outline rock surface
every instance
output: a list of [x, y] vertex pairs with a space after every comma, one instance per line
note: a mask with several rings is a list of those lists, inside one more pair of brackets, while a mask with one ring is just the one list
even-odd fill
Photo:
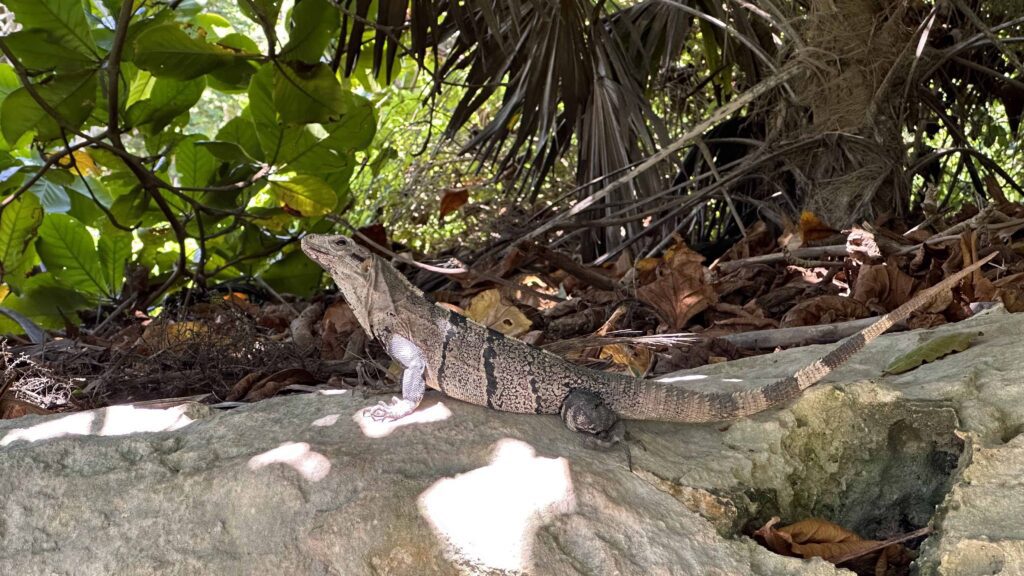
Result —
[[[92, 412], [0, 422], [0, 574], [325, 574], [765, 574], [850, 574], [821, 561], [780, 558], [740, 534], [742, 528], [779, 514], [785, 522], [821, 515], [874, 538], [929, 524], [937, 531], [923, 545], [919, 573], [957, 576], [1024, 573], [1024, 356], [1024, 316], [992, 311], [963, 323], [926, 333], [982, 330], [972, 349], [902, 375], [880, 377], [882, 367], [927, 336], [923, 331], [885, 336], [794, 405], [731, 424], [700, 426], [657, 423], [629, 423], [629, 450], [589, 450], [554, 417], [502, 414], [433, 395], [415, 415], [392, 426], [370, 425], [358, 417], [358, 409], [377, 401], [351, 392], [281, 397], [219, 414], [195, 405], [160, 411], [118, 407]], [[676, 378], [688, 386], [736, 387], [758, 385], [788, 373], [829, 348], [820, 345], [691, 371]]]

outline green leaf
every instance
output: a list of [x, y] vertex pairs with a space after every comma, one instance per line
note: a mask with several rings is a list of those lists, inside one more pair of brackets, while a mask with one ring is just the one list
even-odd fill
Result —
[[138, 223], [149, 208], [151, 197], [140, 188], [136, 187], [131, 191], [116, 198], [110, 208], [110, 211], [120, 224], [126, 226], [132, 226]]
[[[147, 71], [139, 70], [130, 83], [125, 102], [125, 106], [129, 107], [140, 101], [150, 97], [151, 93], [156, 81], [155, 77]], [[166, 81], [171, 82], [171, 80]]]
[[21, 87], [20, 81], [12, 66], [8, 64], [0, 64], [0, 99], [2, 99], [12, 92]]
[[319, 62], [325, 51], [329, 42], [334, 36], [340, 24], [338, 11], [332, 4], [325, 0], [304, 0], [295, 5], [291, 12], [291, 23], [288, 42], [281, 51], [281, 56], [290, 60], [297, 60], [310, 64], [315, 64]]
[[127, 117], [130, 125], [138, 127], [148, 124], [151, 131], [155, 133], [161, 131], [177, 117], [188, 111], [198, 102], [206, 87], [206, 82], [204, 78], [198, 78], [187, 81], [181, 81], [168, 78], [157, 78], [149, 91], [148, 97], [135, 103], [128, 108]]
[[[324, 140], [332, 136], [329, 130], [341, 128], [342, 123], [314, 124], [302, 126], [285, 125], [279, 119], [274, 101], [273, 86], [275, 72], [272, 65], [266, 64], [253, 76], [249, 91], [249, 113], [266, 162], [279, 165], [286, 164], [301, 171], [313, 173], [323, 173], [349, 169], [353, 163], [353, 158], [347, 150], [340, 153]], [[342, 92], [341, 104], [343, 109], [351, 97]]]
[[[248, 86], [249, 81], [258, 68], [257, 64], [254, 60], [238, 58], [235, 63], [212, 71], [210, 75], [216, 82], [210, 85], [218, 90], [232, 92], [244, 91]], [[256, 42], [248, 37], [238, 33], [231, 33], [217, 41], [217, 45], [227, 48], [242, 54], [257, 55], [261, 52]]]
[[957, 332], [936, 337], [916, 347], [912, 350], [894, 359], [884, 370], [884, 374], [900, 374], [906, 372], [926, 363], [933, 362], [945, 356], [968, 349], [976, 338], [983, 334], [979, 332]]
[[42, 177], [34, 184], [29, 189], [39, 200], [47, 213], [66, 213], [71, 207], [71, 201], [64, 187], [52, 181], [46, 177]]
[[174, 158], [174, 167], [178, 175], [179, 185], [185, 187], [202, 187], [207, 186], [217, 167], [219, 161], [205, 148], [196, 146], [197, 137], [193, 136], [184, 140], [178, 145]]
[[349, 93], [346, 98], [346, 104], [343, 118], [339, 121], [323, 126], [331, 135], [324, 141], [331, 149], [339, 152], [361, 150], [366, 148], [372, 143], [376, 130], [376, 120], [373, 105], [369, 100], [363, 97]]
[[217, 141], [236, 143], [240, 147], [251, 160], [262, 161], [266, 158], [248, 108], [246, 108], [242, 114], [230, 120], [222, 126], [216, 137]]
[[97, 63], [93, 56], [79, 52], [64, 44], [47, 31], [39, 29], [26, 29], [11, 34], [5, 38], [10, 48], [27, 68], [40, 70], [55, 69], [59, 71], [73, 71], [93, 66]]
[[3, 272], [4, 282], [8, 273], [19, 269], [19, 265], [24, 257], [28, 246], [35, 238], [37, 230], [43, 219], [43, 209], [35, 195], [29, 194], [22, 194], [19, 198], [5, 207], [0, 215], [0, 268]]
[[112, 292], [116, 294], [120, 292], [124, 278], [125, 265], [131, 260], [132, 252], [132, 236], [128, 233], [111, 227], [103, 232], [98, 241], [98, 253], [102, 276], [106, 285], [110, 287]]
[[[75, 129], [81, 126], [95, 107], [97, 84], [95, 70], [56, 76], [50, 83], [34, 86], [41, 98], [52, 107]], [[36, 129], [37, 139], [42, 141], [54, 139], [61, 135], [60, 127], [54, 119], [40, 107], [23, 86], [7, 96], [0, 107], [0, 128], [6, 141], [11, 144], [17, 141], [28, 131]]]
[[241, 163], [246, 163], [250, 162], [243, 149], [234, 142], [202, 140], [203, 141], [196, 141], [195, 145], [209, 151], [215, 158], [226, 162]]
[[26, 29], [43, 29], [66, 47], [89, 57], [95, 60], [99, 60], [99, 52], [91, 34], [82, 0], [5, 0], [4, 4], [15, 14], [17, 20]]
[[[26, 316], [44, 328], [57, 329], [64, 328], [66, 321], [76, 324], [81, 322], [74, 311], [91, 307], [95, 300], [69, 287], [60, 285], [51, 274], [37, 274], [26, 280], [23, 295], [9, 295], [3, 302], [3, 306]], [[15, 333], [21, 330], [14, 321], [3, 320], [0, 324], [0, 332]]]
[[6, 316], [18, 324], [21, 329], [29, 338], [32, 343], [40, 344], [46, 341], [46, 333], [36, 323], [21, 313], [11, 309], [0, 306], [0, 313]]
[[232, 27], [231, 23], [221, 15], [214, 13], [207, 12], [196, 15], [193, 20], [196, 24], [206, 29], [217, 28], [230, 28]]
[[278, 292], [288, 293], [304, 297], [310, 296], [318, 287], [323, 273], [323, 269], [307, 257], [299, 250], [294, 250], [270, 266], [268, 270], [261, 274], [261, 278]]
[[288, 124], [324, 123], [338, 121], [345, 109], [345, 101], [340, 84], [329, 66], [325, 64], [318, 64], [311, 67], [300, 64], [275, 67], [273, 83], [273, 102], [281, 122]]
[[270, 192], [289, 207], [299, 212], [304, 216], [322, 216], [331, 212], [337, 206], [337, 196], [333, 189], [320, 178], [313, 176], [296, 174], [287, 179], [280, 177], [271, 177], [269, 184]]
[[40, 227], [40, 237], [37, 247], [40, 256], [47, 269], [64, 285], [89, 294], [110, 294], [101, 269], [96, 248], [91, 235], [83, 224], [71, 217], [63, 214], [49, 214]]
[[176, 24], [165, 24], [149, 29], [136, 40], [134, 59], [135, 64], [159, 77], [168, 77], [180, 80], [187, 80], [195, 78], [221, 67], [231, 65], [237, 61], [233, 51], [191, 37]]
[[272, 29], [276, 24], [280, 13], [281, 5], [281, 0], [246, 0], [237, 4], [244, 15], [261, 25], [265, 24]]

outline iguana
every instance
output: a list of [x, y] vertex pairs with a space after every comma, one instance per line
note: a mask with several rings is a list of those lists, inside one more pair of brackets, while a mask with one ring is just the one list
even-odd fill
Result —
[[991, 259], [995, 253], [949, 276], [849, 338], [821, 358], [789, 376], [762, 387], [733, 392], [691, 390], [667, 383], [587, 369], [476, 323], [459, 314], [432, 303], [400, 273], [386, 261], [344, 236], [311, 234], [301, 238], [302, 250], [332, 276], [364, 330], [383, 343], [389, 355], [403, 367], [402, 396], [367, 410], [370, 417], [379, 421], [394, 421], [415, 411], [428, 386], [453, 398], [500, 411], [539, 414], [560, 414], [568, 429], [593, 435], [601, 442], [613, 442], [621, 432], [620, 419], [651, 420], [694, 423], [724, 421], [751, 415], [794, 399], [896, 323], [901, 321]]

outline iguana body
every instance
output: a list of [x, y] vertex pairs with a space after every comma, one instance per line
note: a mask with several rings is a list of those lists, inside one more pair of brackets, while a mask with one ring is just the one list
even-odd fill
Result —
[[747, 416], [793, 400], [885, 331], [931, 301], [991, 258], [986, 258], [941, 281], [845, 341], [818, 360], [789, 376], [763, 387], [735, 392], [696, 391], [665, 383], [587, 369], [478, 324], [431, 302], [390, 264], [343, 236], [309, 235], [301, 239], [304, 252], [331, 274], [364, 329], [384, 344], [390, 356], [404, 367], [401, 399], [372, 408], [369, 415], [378, 420], [394, 420], [410, 414], [418, 406], [427, 386], [454, 398], [501, 411], [540, 414], [560, 414], [570, 429], [608, 438], [620, 418], [695, 423], [729, 420]]

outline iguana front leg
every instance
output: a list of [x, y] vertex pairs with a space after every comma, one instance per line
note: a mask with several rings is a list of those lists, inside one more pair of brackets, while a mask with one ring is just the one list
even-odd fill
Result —
[[426, 365], [424, 354], [418, 346], [406, 338], [396, 335], [392, 335], [387, 344], [387, 351], [390, 357], [403, 366], [402, 387], [402, 398], [393, 398], [390, 404], [382, 402], [366, 411], [369, 417], [376, 421], [383, 422], [390, 422], [411, 414], [417, 407], [423, 398], [426, 386], [424, 378], [424, 372]]

